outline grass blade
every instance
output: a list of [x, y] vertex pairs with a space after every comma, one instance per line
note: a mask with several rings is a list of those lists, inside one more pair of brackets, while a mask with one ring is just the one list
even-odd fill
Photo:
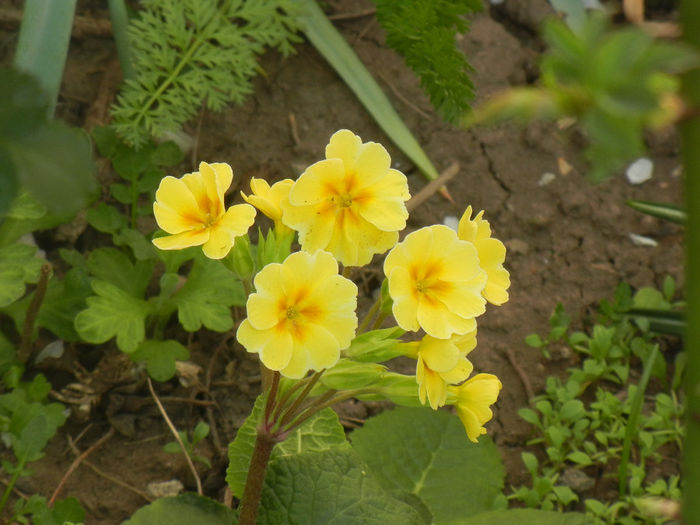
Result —
[[438, 178], [438, 172], [413, 135], [399, 116], [382, 90], [353, 50], [332, 24], [314, 0], [295, 0], [303, 11], [299, 18], [300, 24], [307, 38], [335, 70], [397, 147], [410, 159], [429, 180]]
[[76, 0], [26, 0], [19, 38], [14, 59], [14, 65], [19, 69], [35, 76], [49, 95], [49, 101], [48, 118], [52, 118], [58, 96], [70, 39], [76, 3]]
[[680, 224], [685, 224], [686, 220], [686, 212], [679, 207], [671, 204], [645, 201], [628, 200], [626, 203], [630, 208], [648, 215], [656, 217]]

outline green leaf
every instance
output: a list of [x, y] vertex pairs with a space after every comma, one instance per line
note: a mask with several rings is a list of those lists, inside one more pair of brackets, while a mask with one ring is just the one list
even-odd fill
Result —
[[173, 497], [161, 498], [135, 512], [129, 520], [125, 521], [123, 525], [171, 525], [175, 524], [182, 525], [230, 525], [237, 522], [234, 511], [227, 507], [211, 499], [191, 493], [187, 493]]
[[113, 247], [103, 247], [92, 251], [88, 258], [88, 268], [91, 274], [100, 279], [116, 286], [136, 298], [143, 298], [152, 273], [153, 264], [146, 261], [139, 261], [132, 263], [129, 257], [122, 251]]
[[426, 522], [413, 507], [392, 497], [381, 489], [380, 485], [366, 472], [361, 461], [352, 451], [334, 449], [328, 451], [302, 454], [282, 457], [268, 466], [258, 519], [258, 525], [277, 525], [302, 523], [331, 525], [354, 524], [381, 524], [422, 525]]
[[184, 160], [184, 153], [174, 141], [166, 141], [156, 146], [150, 157], [150, 162], [158, 166], [172, 166], [178, 164]]
[[114, 183], [110, 185], [110, 192], [113, 198], [119, 202], [123, 204], [131, 204], [132, 198], [131, 192], [130, 188], [126, 185], [121, 183]]
[[29, 135], [5, 144], [12, 157], [20, 184], [29, 191], [53, 214], [72, 214], [83, 208], [97, 196], [97, 182], [95, 176], [90, 144], [83, 132], [57, 122], [49, 122]]
[[[274, 463], [278, 458], [309, 452], [327, 451], [331, 449], [344, 449], [349, 448], [342, 425], [339, 423], [337, 415], [328, 407], [312, 417], [283, 441], [274, 446], [271, 456], [270, 465]], [[259, 395], [251, 413], [237, 433], [234, 441], [230, 443], [228, 449], [229, 465], [227, 472], [226, 480], [233, 494], [238, 498], [242, 496], [256, 436], [256, 428], [262, 413], [263, 397]]]
[[21, 138], [31, 133], [46, 123], [49, 104], [48, 95], [41, 87], [37, 79], [31, 75], [14, 68], [5, 66], [0, 68], [0, 100], [4, 101], [0, 106], [0, 137], [7, 139]]
[[233, 326], [233, 321], [230, 308], [235, 305], [240, 306], [245, 305], [246, 298], [242, 285], [236, 276], [228, 270], [218, 261], [210, 260], [199, 253], [185, 284], [173, 297], [178, 309], [178, 318], [185, 330], [192, 332], [199, 330], [202, 325], [211, 330], [222, 332], [230, 330]]
[[42, 264], [42, 260], [36, 257], [36, 247], [20, 243], [16, 243], [11, 245], [0, 248], [0, 307], [6, 306], [21, 298], [25, 292], [25, 283], [36, 283], [38, 279], [39, 274]]
[[116, 246], [128, 246], [132, 251], [135, 258], [139, 261], [145, 261], [157, 258], [157, 250], [155, 247], [143, 234], [136, 230], [128, 228], [124, 228], [118, 233], [113, 236], [113, 241]]
[[529, 334], [529, 335], [525, 337], [525, 343], [529, 346], [534, 348], [538, 348], [543, 347], [545, 343], [544, 342], [538, 334]]
[[379, 86], [352, 49], [335, 28], [322, 11], [315, 0], [295, 0], [303, 8], [304, 14], [298, 18], [306, 37], [337, 72], [346, 84], [354, 93], [379, 125], [394, 143], [418, 168], [430, 180], [438, 178], [437, 171], [408, 128], [397, 113]]
[[62, 340], [73, 342], [80, 340], [74, 326], [74, 320], [77, 314], [86, 307], [86, 298], [92, 295], [89, 279], [85, 272], [77, 268], [73, 268], [66, 273], [64, 280], [53, 279], [49, 281], [46, 294], [37, 318], [38, 325], [49, 330]]
[[92, 130], [92, 138], [99, 153], [104, 157], [110, 158], [115, 154], [117, 147], [120, 143], [120, 141], [116, 133], [113, 128], [106, 126], [96, 127]]
[[117, 209], [101, 201], [96, 207], [88, 209], [87, 214], [87, 218], [88, 224], [97, 230], [104, 233], [113, 234], [128, 226], [128, 221], [125, 216], [120, 213]]
[[46, 206], [39, 202], [30, 194], [26, 192], [22, 192], [13, 200], [10, 209], [7, 214], [8, 219], [9, 218], [21, 220], [34, 219], [40, 219], [47, 214], [47, 210]]
[[552, 7], [556, 10], [562, 12], [565, 16], [566, 23], [572, 31], [577, 32], [581, 31], [586, 21], [586, 14], [582, 0], [550, 0]]
[[75, 329], [86, 342], [100, 344], [116, 336], [117, 347], [121, 350], [128, 353], [135, 351], [145, 336], [145, 318], [150, 312], [150, 307], [144, 300], [138, 299], [117, 287], [107, 282], [96, 279], [91, 284], [93, 291], [98, 295], [90, 297], [86, 300], [88, 308], [80, 312], [75, 319]]
[[584, 466], [588, 466], [593, 463], [591, 459], [588, 455], [581, 451], [574, 451], [567, 455], [565, 458], [577, 464]]
[[383, 488], [390, 491], [397, 490], [417, 495], [430, 510], [436, 524], [461, 523], [464, 517], [492, 509], [496, 498], [500, 494], [503, 487], [505, 473], [497, 448], [486, 436], [482, 436], [477, 444], [469, 442], [459, 419], [444, 411], [433, 411], [426, 408], [397, 408], [369, 419], [363, 427], [354, 431], [352, 435], [352, 445], [368, 466]]
[[174, 340], [156, 341], [158, 340], [147, 340], [142, 342], [136, 350], [131, 355], [132, 359], [138, 363], [146, 361], [147, 370], [150, 376], [157, 381], [167, 381], [175, 375], [176, 371], [176, 361], [181, 360], [185, 360], [189, 358], [189, 352], [183, 345]]
[[16, 196], [19, 189], [16, 170], [14, 163], [10, 155], [4, 148], [0, 147], [0, 220], [11, 207], [11, 205]]
[[474, 516], [465, 516], [461, 524], [466, 525], [566, 525], [587, 525], [589, 522], [584, 513], [565, 512], [567, 513], [530, 509], [510, 509], [485, 512]]

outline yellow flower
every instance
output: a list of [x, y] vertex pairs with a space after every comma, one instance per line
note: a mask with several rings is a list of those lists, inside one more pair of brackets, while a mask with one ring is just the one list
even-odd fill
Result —
[[492, 418], [493, 414], [489, 406], [494, 404], [503, 385], [495, 375], [480, 373], [459, 386], [448, 386], [450, 397], [447, 403], [456, 405], [457, 413], [465, 428], [467, 435], [471, 441], [476, 442], [479, 435], [487, 434], [483, 425]]
[[429, 335], [441, 339], [449, 338], [453, 334], [466, 334], [474, 329], [474, 318], [485, 311], [485, 301], [481, 294], [486, 281], [486, 274], [480, 267], [476, 249], [473, 244], [459, 240], [454, 230], [442, 225], [433, 225], [413, 232], [391, 250], [384, 261], [384, 272], [389, 282], [389, 293], [393, 301], [392, 312], [399, 326], [405, 330], [416, 331], [421, 328]]
[[420, 341], [417, 350], [416, 380], [419, 386], [419, 396], [421, 403], [425, 404], [427, 398], [431, 407], [435, 410], [446, 403], [448, 384], [457, 384], [467, 379], [473, 370], [473, 365], [466, 357], [468, 353], [476, 347], [476, 323], [474, 319], [474, 330], [464, 335], [453, 336], [449, 339], [437, 339], [427, 335]]
[[170, 235], [153, 239], [153, 243], [159, 248], [165, 250], [173, 250], [202, 245], [204, 254], [209, 258], [218, 259], [225, 257], [234, 245], [235, 238], [245, 234], [253, 223], [256, 212], [254, 208], [247, 204], [233, 205], [225, 211], [224, 194], [231, 184], [233, 177], [231, 167], [224, 163], [215, 163], [209, 164], [202, 162], [199, 166], [199, 171], [187, 174], [180, 178], [169, 176], [163, 178], [155, 195], [156, 201], [153, 206], [154, 215], [159, 227]]
[[295, 183], [289, 194], [289, 199], [282, 203], [283, 223], [299, 232], [299, 241], [303, 250], [313, 252], [319, 249], [329, 251], [345, 266], [357, 266], [367, 264], [375, 253], [384, 253], [398, 241], [398, 232], [405, 227], [408, 214], [404, 202], [410, 198], [405, 175], [390, 167], [391, 159], [384, 147], [374, 142], [362, 143], [361, 138], [347, 130], [340, 130], [332, 136], [326, 148], [326, 159], [309, 166]]
[[484, 298], [493, 305], [500, 305], [506, 302], [509, 298], [507, 291], [510, 285], [509, 273], [503, 266], [506, 254], [506, 249], [503, 243], [499, 240], [491, 237], [491, 229], [488, 221], [482, 218], [484, 211], [480, 212], [471, 220], [472, 209], [469, 205], [459, 222], [458, 231], [458, 238], [473, 243], [478, 253], [481, 267], [487, 274], [488, 278], [483, 293]]
[[247, 302], [247, 319], [243, 321], [237, 332], [238, 341], [251, 353], [258, 353], [265, 366], [272, 370], [278, 370], [285, 376], [291, 378], [303, 378], [310, 369], [318, 371], [336, 365], [341, 351], [349, 346], [357, 327], [356, 307], [358, 290], [355, 284], [338, 274], [338, 264], [330, 253], [319, 251], [313, 254], [297, 252], [287, 257], [283, 263], [273, 263], [266, 266], [257, 274], [254, 281], [256, 292], [250, 295]]
[[286, 233], [292, 231], [282, 223], [282, 213], [281, 202], [288, 197], [290, 190], [294, 183], [291, 179], [285, 179], [277, 182], [271, 186], [264, 179], [258, 178], [251, 178], [250, 183], [252, 194], [247, 196], [241, 191], [241, 195], [245, 201], [254, 206], [269, 218], [274, 221], [276, 231], [280, 233]]

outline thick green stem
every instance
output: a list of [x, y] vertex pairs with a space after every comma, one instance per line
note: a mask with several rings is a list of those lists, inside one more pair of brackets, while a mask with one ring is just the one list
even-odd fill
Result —
[[[687, 250], [686, 257], [687, 329], [685, 335], [685, 347], [687, 354], [685, 385], [688, 417], [684, 449], [683, 468], [684, 497], [682, 511], [684, 525], [700, 523], [700, 449], [700, 116], [697, 110], [700, 106], [700, 69], [695, 68], [683, 77], [683, 92], [687, 105], [690, 109], [689, 116], [682, 122], [681, 131], [687, 217], [686, 238]], [[685, 42], [700, 52], [700, 2], [696, 0], [683, 0], [680, 12], [681, 23]]]
[[276, 441], [265, 429], [259, 427], [256, 439], [255, 444], [247, 477], [243, 497], [241, 503], [240, 517], [238, 523], [240, 525], [255, 525], [263, 487], [266, 470], [272, 451]]
[[361, 334], [365, 332], [370, 322], [374, 317], [377, 313], [379, 309], [381, 301], [381, 296], [377, 298], [377, 299], [365, 316], [357, 330], [357, 335]]
[[279, 421], [279, 428], [281, 428], [297, 415], [297, 409], [304, 401], [313, 387], [319, 380], [324, 370], [316, 373], [307, 384], [304, 389], [285, 412]]

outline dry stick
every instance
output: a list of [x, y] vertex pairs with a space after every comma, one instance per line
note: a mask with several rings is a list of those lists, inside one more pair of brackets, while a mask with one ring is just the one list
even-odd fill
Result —
[[358, 18], [375, 14], [377, 8], [369, 8], [364, 10], [353, 13], [342, 13], [326, 16], [330, 20], [345, 20], [349, 19]]
[[71, 464], [56, 488], [47, 505], [47, 506], [51, 508], [67, 480], [84, 459], [88, 457], [91, 453], [102, 445], [114, 435], [115, 431], [113, 427], [110, 427], [109, 431], [97, 441], [76, 458]]
[[534, 398], [534, 392], [528, 379], [525, 373], [522, 369], [517, 363], [516, 359], [512, 352], [512, 349], [508, 348], [505, 352], [506, 357], [518, 375], [520, 379], [523, 384], [527, 396], [529, 401]]
[[406, 203], [406, 207], [409, 212], [414, 210], [431, 196], [438, 191], [459, 172], [459, 163], [455, 161], [446, 169], [442, 173], [439, 177], [428, 184], [416, 194]]
[[148, 377], [147, 380], [150, 392], [168, 426], [179, 445], [186, 458], [189, 467], [195, 478], [197, 486], [197, 492], [201, 497], [203, 494], [202, 486], [200, 478], [177, 430], [168, 416], [153, 387], [150, 377]]
[[[82, 464], [92, 470], [96, 474], [134, 493], [143, 498], [149, 503], [153, 501], [153, 498], [146, 493], [101, 470], [87, 460], [83, 460]], [[80, 452], [76, 445], [76, 441], [69, 439], [69, 444], [74, 453], [79, 457]]]
[[301, 145], [301, 141], [300, 137], [298, 133], [298, 129], [296, 119], [294, 113], [289, 113], [288, 117], [290, 125], [290, 132], [292, 136], [293, 141], [297, 147]]
[[52, 270], [51, 264], [47, 262], [41, 265], [39, 280], [34, 295], [25, 316], [21, 341], [20, 348], [17, 354], [17, 358], [20, 362], [25, 363], [31, 358], [32, 350], [32, 346], [31, 341], [35, 322], [45, 295], [47, 288], [48, 280]]
[[416, 112], [421, 116], [426, 119], [432, 119], [431, 115], [427, 113], [414, 104], [403, 95], [389, 80], [382, 72], [377, 72], [377, 74], [384, 82], [390, 89], [395, 96], [402, 102], [407, 106]]

